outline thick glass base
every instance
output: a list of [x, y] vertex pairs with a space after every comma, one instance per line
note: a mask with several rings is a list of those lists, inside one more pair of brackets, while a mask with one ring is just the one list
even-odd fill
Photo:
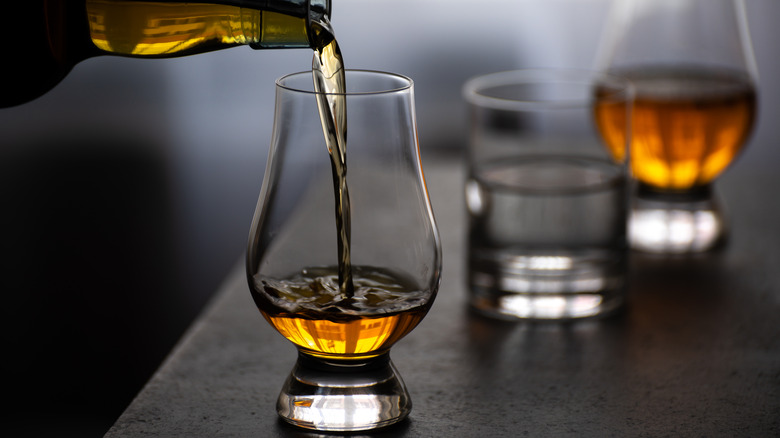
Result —
[[627, 261], [625, 251], [558, 251], [550, 253], [482, 249], [471, 249], [469, 278], [470, 294], [470, 306], [481, 314], [502, 319], [559, 320], [598, 317], [612, 314], [624, 305], [626, 284], [625, 274]]
[[659, 254], [689, 254], [705, 252], [716, 248], [725, 241], [727, 230], [725, 219], [711, 186], [700, 187], [693, 191], [681, 193], [670, 193], [655, 191], [641, 185], [636, 190], [629, 218], [629, 242], [632, 249], [644, 252]]
[[334, 361], [313, 357], [301, 352], [296, 364], [284, 385], [277, 402], [277, 412], [284, 421], [302, 428], [323, 431], [364, 431], [383, 427], [402, 421], [411, 411], [411, 400], [403, 381], [389, 358], [389, 353], [363, 361]]

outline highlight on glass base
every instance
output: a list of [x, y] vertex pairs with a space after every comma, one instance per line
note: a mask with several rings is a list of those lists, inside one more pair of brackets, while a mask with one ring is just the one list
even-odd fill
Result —
[[714, 194], [711, 185], [706, 185], [695, 190], [677, 194], [671, 193], [655, 192], [640, 187], [633, 200], [632, 209], [630, 213], [628, 234], [631, 247], [638, 251], [659, 254], [690, 254], [706, 252], [717, 248], [726, 242], [728, 229], [724, 213]]
[[492, 252], [492, 257], [472, 250], [469, 269], [470, 307], [484, 315], [501, 319], [514, 319], [561, 320], [610, 315], [624, 306], [625, 274], [625, 261], [614, 257], [612, 253], [570, 254], [510, 256], [505, 249], [500, 252]]
[[313, 358], [301, 353], [295, 366], [283, 387], [277, 403], [277, 412], [282, 419], [289, 423], [302, 428], [325, 431], [364, 431], [388, 426], [404, 420], [411, 410], [411, 400], [403, 382], [386, 352], [378, 357], [356, 363], [349, 361], [324, 361]]

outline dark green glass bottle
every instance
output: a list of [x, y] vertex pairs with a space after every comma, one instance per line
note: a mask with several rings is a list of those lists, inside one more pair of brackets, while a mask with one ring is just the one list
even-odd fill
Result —
[[214, 0], [202, 1], [68, 0], [25, 0], [12, 3], [4, 12], [4, 22], [1, 29], [3, 66], [0, 71], [0, 108], [22, 104], [47, 92], [64, 78], [75, 64], [90, 57], [101, 55], [165, 58], [188, 55], [247, 44], [254, 49], [279, 48], [303, 48], [316, 46], [311, 24], [327, 22], [330, 14], [330, 0]]

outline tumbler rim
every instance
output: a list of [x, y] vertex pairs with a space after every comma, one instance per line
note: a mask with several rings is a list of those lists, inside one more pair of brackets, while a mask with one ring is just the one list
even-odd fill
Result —
[[[391, 94], [405, 91], [413, 89], [414, 81], [409, 77], [402, 74], [378, 70], [362, 69], [345, 69], [345, 74], [349, 75], [351, 74], [370, 75], [380, 77], [385, 77], [398, 79], [403, 85], [392, 87], [384, 87], [380, 89], [367, 91], [349, 91], [342, 93], [337, 93], [329, 92], [325, 93], [315, 91], [312, 84], [312, 89], [304, 89], [284, 83], [293, 78], [305, 75], [311, 76], [313, 71], [309, 70], [300, 71], [284, 75], [276, 79], [275, 83], [278, 88], [298, 93], [315, 95], [319, 94], [332, 95], [357, 96], [362, 95], [374, 95]], [[347, 80], [347, 86], [351, 82]]]
[[485, 90], [504, 86], [521, 85], [535, 85], [574, 84], [584, 85], [593, 84], [608, 85], [610, 91], [598, 97], [603, 101], [631, 102], [634, 95], [634, 88], [630, 81], [620, 76], [597, 70], [573, 69], [541, 68], [543, 69], [520, 69], [503, 71], [476, 76], [467, 80], [462, 87], [462, 96], [469, 103], [476, 106], [497, 110], [522, 111], [530, 111], [550, 109], [580, 108], [592, 104], [595, 98], [565, 99], [555, 99], [498, 97], [484, 94]]

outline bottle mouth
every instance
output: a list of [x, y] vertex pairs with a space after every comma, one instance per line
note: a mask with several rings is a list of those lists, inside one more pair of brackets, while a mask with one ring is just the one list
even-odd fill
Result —
[[[261, 6], [263, 11], [273, 13], [263, 17], [263, 29], [258, 41], [249, 44], [251, 48], [258, 49], [309, 48], [317, 47], [317, 43], [314, 38], [314, 23], [329, 27], [329, 20], [331, 8], [331, 0], [265, 0]], [[221, 0], [225, 4], [242, 7], [258, 8], [257, 1], [241, 0]], [[272, 20], [273, 24], [266, 24], [267, 20]]]
[[331, 13], [331, 0], [310, 0], [309, 5], [309, 17], [313, 14], [326, 16], [330, 17]]
[[314, 88], [311, 71], [304, 71], [293, 73], [283, 76], [275, 81], [278, 88], [293, 92], [307, 94], [346, 95], [350, 96], [361, 95], [375, 95], [408, 92], [413, 89], [413, 80], [406, 76], [395, 73], [371, 70], [346, 69], [345, 73], [346, 77], [346, 93], [325, 93], [317, 92]]
[[328, 28], [331, 34], [331, 38], [333, 38], [329, 20], [331, 12], [331, 0], [309, 0], [307, 3], [308, 10], [306, 12], [306, 27], [310, 44], [311, 47], [315, 47], [315, 42], [313, 39], [313, 23], [318, 23]]

